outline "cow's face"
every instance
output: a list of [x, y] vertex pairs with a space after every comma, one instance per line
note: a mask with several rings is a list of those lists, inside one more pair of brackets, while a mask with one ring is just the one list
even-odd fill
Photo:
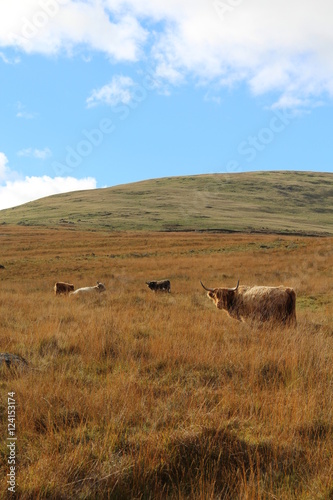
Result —
[[218, 309], [223, 309], [228, 311], [233, 306], [235, 299], [235, 294], [237, 292], [239, 285], [239, 279], [235, 288], [219, 288], [211, 289], [213, 288], [208, 288], [200, 281], [203, 288], [208, 292], [207, 295], [215, 304]]
[[227, 289], [218, 288], [208, 292], [207, 295], [214, 303], [218, 309], [223, 310], [221, 309], [228, 310], [230, 304], [233, 300], [234, 295], [235, 293], [233, 290]]
[[213, 291], [209, 291], [207, 294], [207, 295], [214, 303], [218, 309], [223, 309], [225, 301], [224, 300], [224, 290], [222, 289], [216, 289]]
[[103, 292], [106, 291], [106, 288], [104, 284], [97, 282], [97, 284], [99, 292]]

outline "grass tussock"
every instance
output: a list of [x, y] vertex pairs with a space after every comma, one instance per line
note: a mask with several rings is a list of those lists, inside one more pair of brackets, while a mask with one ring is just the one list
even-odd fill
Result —
[[[0, 380], [2, 397], [0, 404], [1, 436], [7, 437], [7, 392], [15, 391], [17, 439], [17, 491], [19, 498], [91, 498], [200, 499], [333, 498], [333, 442], [332, 393], [333, 388], [332, 239], [321, 238], [232, 235], [70, 232], [6, 227], [1, 230], [1, 263], [6, 267], [0, 271], [0, 351], [21, 355], [30, 364], [22, 371], [1, 365]], [[250, 325], [232, 320], [209, 301], [199, 282], [201, 278], [209, 286], [235, 286], [239, 278], [242, 284], [289, 285], [297, 292], [297, 327], [283, 328], [277, 325]], [[98, 279], [106, 285], [107, 292], [89, 297], [54, 296], [53, 287], [56, 280], [72, 282], [77, 287], [94, 285]], [[171, 294], [153, 293], [145, 285], [146, 279], [171, 279]], [[6, 442], [3, 438], [0, 447], [1, 472], [4, 479], [8, 471]], [[0, 496], [5, 497], [8, 484], [3, 479]]]

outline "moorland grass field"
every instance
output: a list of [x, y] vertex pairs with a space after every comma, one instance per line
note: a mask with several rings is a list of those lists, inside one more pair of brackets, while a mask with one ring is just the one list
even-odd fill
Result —
[[[5, 225], [0, 231], [0, 312], [0, 351], [21, 355], [30, 364], [23, 370], [1, 369], [1, 499], [7, 496], [8, 452], [7, 442], [8, 430], [7, 394], [14, 391], [16, 404], [16, 496], [21, 499], [102, 499], [186, 499], [333, 499], [333, 275], [332, 238], [309, 238], [293, 236], [195, 233], [128, 233], [38, 229]], [[241, 284], [286, 285], [293, 287], [297, 294], [297, 327], [286, 328], [276, 325], [252, 325], [237, 322], [215, 308], [199, 284], [201, 278], [207, 286], [235, 286], [239, 278]], [[97, 280], [105, 284], [107, 292], [87, 297], [54, 296], [53, 287], [57, 280], [74, 283], [76, 288], [95, 285]], [[145, 285], [145, 280], [170, 278], [171, 293], [153, 293]]]

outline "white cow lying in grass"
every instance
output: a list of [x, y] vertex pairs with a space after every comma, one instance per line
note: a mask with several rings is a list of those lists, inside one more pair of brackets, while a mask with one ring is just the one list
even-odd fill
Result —
[[97, 281], [97, 285], [92, 287], [86, 287], [80, 288], [70, 293], [69, 295], [83, 295], [91, 293], [98, 292], [98, 293], [106, 291], [106, 289], [105, 285]]

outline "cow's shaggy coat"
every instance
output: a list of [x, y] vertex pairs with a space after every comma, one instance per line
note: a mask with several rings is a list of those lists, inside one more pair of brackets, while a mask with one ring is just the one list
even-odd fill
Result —
[[146, 284], [150, 289], [156, 292], [156, 291], [160, 291], [171, 292], [171, 287], [170, 280], [157, 280], [153, 281], [147, 281]]
[[74, 285], [69, 283], [63, 282], [56, 282], [54, 286], [54, 291], [56, 295], [65, 294], [67, 294], [74, 291]]
[[285, 324], [296, 324], [296, 296], [295, 292], [292, 288], [281, 286], [277, 287], [257, 286], [238, 286], [233, 289], [222, 288], [208, 289], [201, 283], [204, 288], [208, 291], [207, 296], [212, 299], [218, 309], [225, 310], [231, 318], [241, 321], [257, 321], [261, 322], [270, 321], [276, 321]]
[[71, 296], [76, 295], [83, 295], [91, 293], [98, 292], [98, 293], [106, 291], [106, 289], [105, 285], [99, 282], [97, 282], [97, 285], [92, 287], [86, 287], [80, 288], [70, 293]]

